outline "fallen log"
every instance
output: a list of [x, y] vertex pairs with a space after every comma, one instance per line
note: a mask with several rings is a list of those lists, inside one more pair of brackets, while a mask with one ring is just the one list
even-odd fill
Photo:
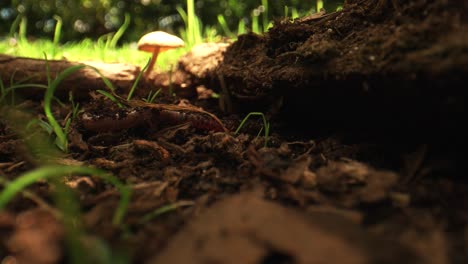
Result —
[[[92, 61], [74, 62], [63, 60], [48, 60], [19, 57], [0, 54], [0, 78], [6, 86], [13, 84], [47, 84], [47, 66], [52, 80], [61, 72], [70, 67], [82, 64], [89, 66], [78, 71], [67, 78], [59, 85], [57, 92], [58, 96], [68, 95], [71, 90], [76, 98], [84, 98], [92, 91], [100, 89], [107, 89], [101, 77], [107, 78], [114, 86], [118, 94], [127, 94], [133, 85], [140, 71], [140, 67], [131, 64], [98, 62]], [[135, 96], [146, 97], [150, 90], [160, 89], [171, 90], [182, 97], [192, 97], [196, 95], [196, 87], [211, 84], [215, 78], [214, 70], [222, 59], [223, 53], [229, 44], [225, 43], [205, 43], [194, 46], [190, 52], [181, 57], [175, 69], [167, 72], [153, 71], [148, 78], [141, 78]], [[41, 96], [45, 92], [33, 87], [29, 87], [20, 90], [21, 94], [28, 96]]]
[[[11, 84], [40, 84], [47, 85], [47, 71], [49, 71], [52, 81], [60, 73], [66, 69], [78, 65], [83, 64], [88, 66], [72, 74], [67, 78], [61, 82], [57, 90], [58, 95], [67, 95], [70, 90], [76, 98], [82, 98], [87, 96], [90, 91], [101, 89], [106, 89], [102, 76], [110, 80], [118, 92], [123, 92], [128, 91], [133, 84], [140, 70], [138, 66], [128, 64], [114, 63], [113, 64], [97, 62], [74, 62], [63, 60], [48, 60], [18, 57], [0, 54], [0, 74], [3, 84], [7, 87]], [[29, 96], [41, 96], [44, 92], [39, 89], [31, 87], [27, 87], [27, 89], [21, 89], [20, 93]]]

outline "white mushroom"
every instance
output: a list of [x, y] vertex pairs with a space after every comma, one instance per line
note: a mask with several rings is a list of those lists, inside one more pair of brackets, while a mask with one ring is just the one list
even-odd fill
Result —
[[162, 52], [184, 46], [184, 41], [178, 37], [167, 33], [162, 31], [156, 31], [147, 34], [142, 37], [138, 42], [138, 50], [143, 51], [150, 52], [152, 53], [152, 57], [148, 67], [145, 73], [145, 77], [149, 75], [153, 69], [155, 63], [160, 52]]

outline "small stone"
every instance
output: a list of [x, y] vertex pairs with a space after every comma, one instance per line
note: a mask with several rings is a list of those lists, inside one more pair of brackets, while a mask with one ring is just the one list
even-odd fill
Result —
[[408, 207], [410, 205], [411, 199], [410, 195], [405, 193], [396, 192], [392, 192], [390, 195], [390, 197], [394, 206], [402, 208], [404, 207]]
[[303, 175], [301, 179], [301, 184], [303, 187], [308, 189], [315, 188], [317, 184], [317, 175], [313, 172], [309, 170], [307, 170], [303, 172]]

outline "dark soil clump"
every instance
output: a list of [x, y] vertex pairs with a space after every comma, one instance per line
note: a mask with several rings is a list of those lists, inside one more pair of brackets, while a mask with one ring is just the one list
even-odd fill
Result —
[[[80, 99], [80, 112], [74, 112], [71, 103], [54, 104], [53, 114], [62, 126], [73, 116], [68, 132], [68, 154], [57, 151], [54, 133], [48, 132], [41, 98], [17, 99], [15, 104], [3, 104], [0, 110], [0, 173], [3, 186], [24, 173], [47, 164], [90, 166], [108, 171], [131, 188], [132, 196], [122, 226], [112, 225], [113, 217], [121, 196], [114, 187], [95, 175], [67, 175], [59, 181], [38, 181], [17, 195], [0, 214], [0, 258], [7, 263], [69, 263], [74, 257], [69, 249], [70, 241], [80, 244], [89, 263], [117, 263], [116, 259], [139, 263], [466, 263], [468, 259], [468, 185], [464, 175], [464, 130], [468, 51], [468, 6], [464, 1], [426, 0], [405, 1], [355, 0], [346, 3], [342, 11], [276, 22], [266, 35], [245, 34], [227, 48], [221, 63], [218, 56], [201, 76], [187, 70], [192, 65], [206, 70], [206, 65], [185, 58], [180, 66], [175, 94], [190, 97], [185, 99], [164, 91], [152, 102], [122, 100], [127, 94], [117, 94], [119, 105], [103, 95], [92, 91]], [[55, 193], [64, 185], [74, 194], [81, 215], [73, 218], [73, 226], [83, 231], [74, 242], [70, 237], [70, 225], [57, 208], [60, 204], [72, 205], [71, 200], [57, 201]], [[263, 112], [268, 119], [270, 134], [264, 138], [264, 122], [257, 116], [248, 120], [240, 131], [234, 132], [244, 116], [251, 111]], [[205, 86], [183, 91], [177, 90], [190, 84]], [[146, 95], [147, 89], [136, 92], [136, 98]], [[220, 99], [212, 97], [215, 92], [222, 94]]]

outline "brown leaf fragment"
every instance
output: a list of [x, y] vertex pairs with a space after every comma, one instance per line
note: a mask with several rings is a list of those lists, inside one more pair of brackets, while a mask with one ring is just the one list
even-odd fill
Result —
[[243, 193], [226, 199], [217, 203], [202, 213], [193, 221], [189, 223], [176, 235], [169, 241], [167, 247], [161, 252], [153, 257], [148, 263], [263, 263], [281, 260], [286, 263], [421, 263], [417, 257], [394, 241], [387, 243], [365, 232], [353, 222], [336, 214], [323, 214], [319, 212], [307, 214], [266, 201], [250, 193]]
[[59, 261], [62, 257], [62, 250], [64, 232], [63, 227], [55, 217], [48, 211], [40, 209], [33, 209], [20, 214], [16, 218], [16, 224], [14, 232], [10, 237], [6, 243], [9, 253], [10, 258], [15, 260], [15, 263], [29, 263], [44, 264], [59, 263]]
[[339, 202], [346, 206], [351, 206], [357, 203], [374, 203], [390, 197], [392, 189], [397, 183], [398, 175], [394, 172], [375, 169], [363, 163], [351, 160], [344, 160], [340, 161], [331, 161], [325, 166], [318, 169], [317, 174], [317, 187], [323, 192], [329, 194], [330, 197], [335, 196], [347, 197], [345, 199]]

